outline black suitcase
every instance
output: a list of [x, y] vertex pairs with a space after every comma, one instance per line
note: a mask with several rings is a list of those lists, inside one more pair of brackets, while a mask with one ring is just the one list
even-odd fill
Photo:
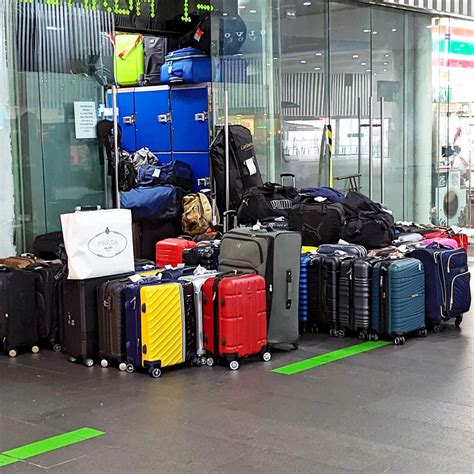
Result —
[[252, 187], [263, 186], [263, 183], [258, 164], [253, 144], [251, 132], [246, 128], [240, 125], [231, 125], [229, 128], [229, 181], [230, 185], [229, 194], [229, 209], [226, 208], [226, 185], [225, 130], [221, 129], [210, 148], [212, 175], [215, 181], [216, 187], [216, 199], [218, 208], [221, 214], [230, 209], [238, 209], [243, 197], [244, 193]]
[[135, 257], [138, 258], [155, 261], [156, 257], [156, 243], [167, 238], [171, 238], [178, 237], [181, 233], [181, 223], [176, 221], [170, 221], [160, 222], [155, 220], [151, 220], [133, 224], [134, 231], [133, 235], [134, 241]]
[[34, 255], [38, 258], [46, 260], [52, 260], [59, 259], [61, 255], [61, 245], [64, 244], [63, 236], [62, 232], [54, 232], [51, 233], [40, 235], [35, 238], [33, 245], [33, 249]]
[[60, 322], [60, 307], [59, 302], [62, 280], [66, 278], [67, 274], [67, 269], [63, 264], [57, 263], [45, 263], [37, 265], [32, 265], [26, 268], [33, 273], [35, 277], [35, 285], [38, 323], [38, 336], [41, 342], [52, 348], [57, 352], [61, 351]]
[[186, 333], [185, 337], [186, 343], [186, 360], [191, 362], [194, 364], [199, 365], [199, 360], [197, 352], [197, 332], [196, 330], [197, 326], [195, 305], [194, 292], [194, 286], [192, 282], [182, 280], [180, 282], [183, 287], [184, 305], [185, 327]]
[[164, 58], [167, 53], [168, 42], [167, 38], [152, 36], [144, 36], [143, 38], [145, 61], [145, 72], [143, 82], [141, 85], [148, 86], [161, 84], [161, 67], [164, 62]]
[[220, 241], [217, 240], [212, 242], [205, 242], [199, 243], [197, 247], [186, 249], [183, 250], [183, 262], [188, 266], [201, 266], [209, 270], [217, 270], [219, 262]]
[[309, 286], [310, 290], [309, 305], [309, 331], [319, 331], [328, 330], [331, 335], [338, 336], [344, 336], [344, 331], [339, 329], [338, 310], [339, 276], [340, 276], [341, 264], [345, 261], [355, 259], [351, 256], [325, 255], [311, 255], [311, 260], [309, 268]]
[[35, 292], [35, 276], [31, 271], [14, 269], [3, 266], [0, 266], [0, 340], [2, 344], [0, 347], [11, 357], [16, 357], [18, 350], [29, 346], [34, 354], [40, 350], [36, 344], [38, 340], [38, 327]]
[[306, 197], [293, 206], [289, 214], [289, 229], [301, 232], [302, 236], [303, 245], [310, 246], [318, 246], [322, 244], [336, 244], [340, 240], [344, 227], [345, 215], [343, 205], [339, 203], [316, 202], [314, 197]]
[[343, 261], [341, 264], [339, 283], [339, 313], [338, 317], [339, 329], [344, 332], [348, 331], [355, 332], [361, 340], [368, 338], [371, 333], [371, 315], [372, 275], [373, 265], [382, 260], [379, 258], [362, 258], [357, 260], [350, 259]]
[[64, 340], [63, 344], [64, 350], [70, 357], [70, 361], [74, 362], [79, 358], [86, 366], [91, 367], [94, 363], [94, 359], [97, 359], [99, 351], [98, 316], [98, 310], [97, 306], [98, 298], [98, 290], [106, 282], [127, 277], [128, 275], [118, 275], [84, 280], [65, 280], [62, 287], [63, 309], [62, 313], [64, 332]]
[[99, 349], [98, 349], [101, 366], [105, 368], [111, 363], [118, 365], [119, 370], [123, 371], [127, 368], [126, 341], [126, 336], [125, 331], [126, 325], [124, 303], [125, 305], [124, 291], [132, 282], [129, 277], [122, 279], [109, 281], [102, 284], [99, 289], [97, 305], [98, 307], [98, 327]]

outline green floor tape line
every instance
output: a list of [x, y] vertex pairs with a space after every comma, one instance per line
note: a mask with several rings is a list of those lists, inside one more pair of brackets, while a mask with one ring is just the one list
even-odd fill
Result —
[[272, 370], [273, 373], [291, 375], [330, 363], [343, 359], [381, 347], [392, 344], [390, 342], [382, 341], [375, 341], [373, 342], [367, 342], [351, 346], [301, 361], [294, 363]]
[[48, 438], [0, 453], [0, 467], [6, 466], [13, 463], [24, 460], [49, 452], [100, 436], [104, 435], [104, 432], [94, 429], [86, 427]]

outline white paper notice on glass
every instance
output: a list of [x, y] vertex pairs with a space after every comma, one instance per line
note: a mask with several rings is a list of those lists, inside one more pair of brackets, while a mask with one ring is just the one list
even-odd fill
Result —
[[245, 163], [251, 176], [256, 174], [257, 172], [256, 166], [255, 165], [254, 158], [250, 158], [245, 161]]
[[96, 127], [97, 121], [96, 110], [96, 106], [95, 102], [78, 101], [74, 103], [75, 131], [76, 139], [92, 139], [96, 138]]

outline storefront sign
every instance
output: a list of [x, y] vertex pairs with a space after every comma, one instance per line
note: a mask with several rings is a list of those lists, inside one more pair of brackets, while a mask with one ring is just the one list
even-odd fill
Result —
[[96, 126], [97, 122], [96, 115], [96, 106], [95, 102], [89, 102], [82, 101], [78, 102], [74, 102], [75, 132], [76, 139], [91, 139], [96, 138]]

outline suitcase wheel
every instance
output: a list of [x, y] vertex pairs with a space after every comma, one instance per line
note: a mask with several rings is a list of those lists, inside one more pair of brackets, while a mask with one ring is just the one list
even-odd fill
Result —
[[406, 340], [404, 336], [397, 336], [396, 338], [395, 336], [394, 343], [396, 345], [404, 345], [406, 341]]
[[428, 332], [426, 328], [424, 328], [419, 330], [418, 335], [421, 337], [426, 337], [428, 336]]
[[101, 367], [103, 368], [107, 368], [109, 366], [109, 362], [105, 359], [102, 359], [100, 363]]
[[54, 344], [53, 347], [53, 351], [56, 352], [61, 352], [62, 348], [60, 344]]
[[94, 364], [94, 362], [92, 358], [85, 358], [84, 363], [85, 366], [88, 367], [92, 367]]
[[264, 351], [262, 355], [262, 360], [265, 362], [269, 362], [272, 358], [272, 354], [268, 351]]
[[127, 364], [125, 362], [121, 362], [123, 363], [120, 363], [118, 367], [120, 371], [126, 371], [127, 369]]
[[329, 334], [332, 337], [336, 337], [337, 335], [337, 331], [334, 329], [330, 329]]
[[127, 364], [126, 367], [126, 372], [128, 373], [132, 373], [134, 372], [134, 368], [133, 364]]
[[213, 357], [212, 356], [208, 356], [210, 357], [207, 357], [206, 362], [207, 366], [212, 367], [215, 365], [215, 361]]
[[8, 354], [10, 358], [14, 358], [18, 355], [16, 350], [14, 349], [10, 349], [8, 353]]
[[237, 371], [239, 369], [240, 365], [239, 361], [235, 360], [232, 360], [229, 364], [229, 369], [233, 371]]
[[374, 334], [376, 333], [372, 334], [368, 334], [367, 338], [368, 338], [369, 341], [378, 341], [379, 337], [378, 338], [378, 334]]
[[205, 356], [202, 356], [198, 357], [198, 365], [201, 366], [205, 366], [207, 363], [207, 358]]
[[443, 331], [444, 327], [444, 322], [442, 321], [440, 321], [439, 324], [435, 325], [433, 328], [433, 329], [435, 333], [439, 333]]
[[344, 338], [345, 336], [345, 330], [336, 330], [335, 333], [336, 337], [340, 338]]
[[361, 340], [365, 340], [367, 337], [370, 341], [370, 334], [368, 338], [367, 334], [365, 332], [361, 331], [359, 334], [359, 339]]
[[149, 373], [152, 378], [160, 378], [162, 373], [160, 368], [153, 368], [149, 370]]
[[460, 316], [456, 317], [455, 323], [455, 327], [458, 328], [459, 328], [463, 320], [463, 316], [461, 314]]
[[35, 345], [31, 347], [31, 352], [34, 354], [36, 354], [40, 352], [40, 348], [36, 345]]

